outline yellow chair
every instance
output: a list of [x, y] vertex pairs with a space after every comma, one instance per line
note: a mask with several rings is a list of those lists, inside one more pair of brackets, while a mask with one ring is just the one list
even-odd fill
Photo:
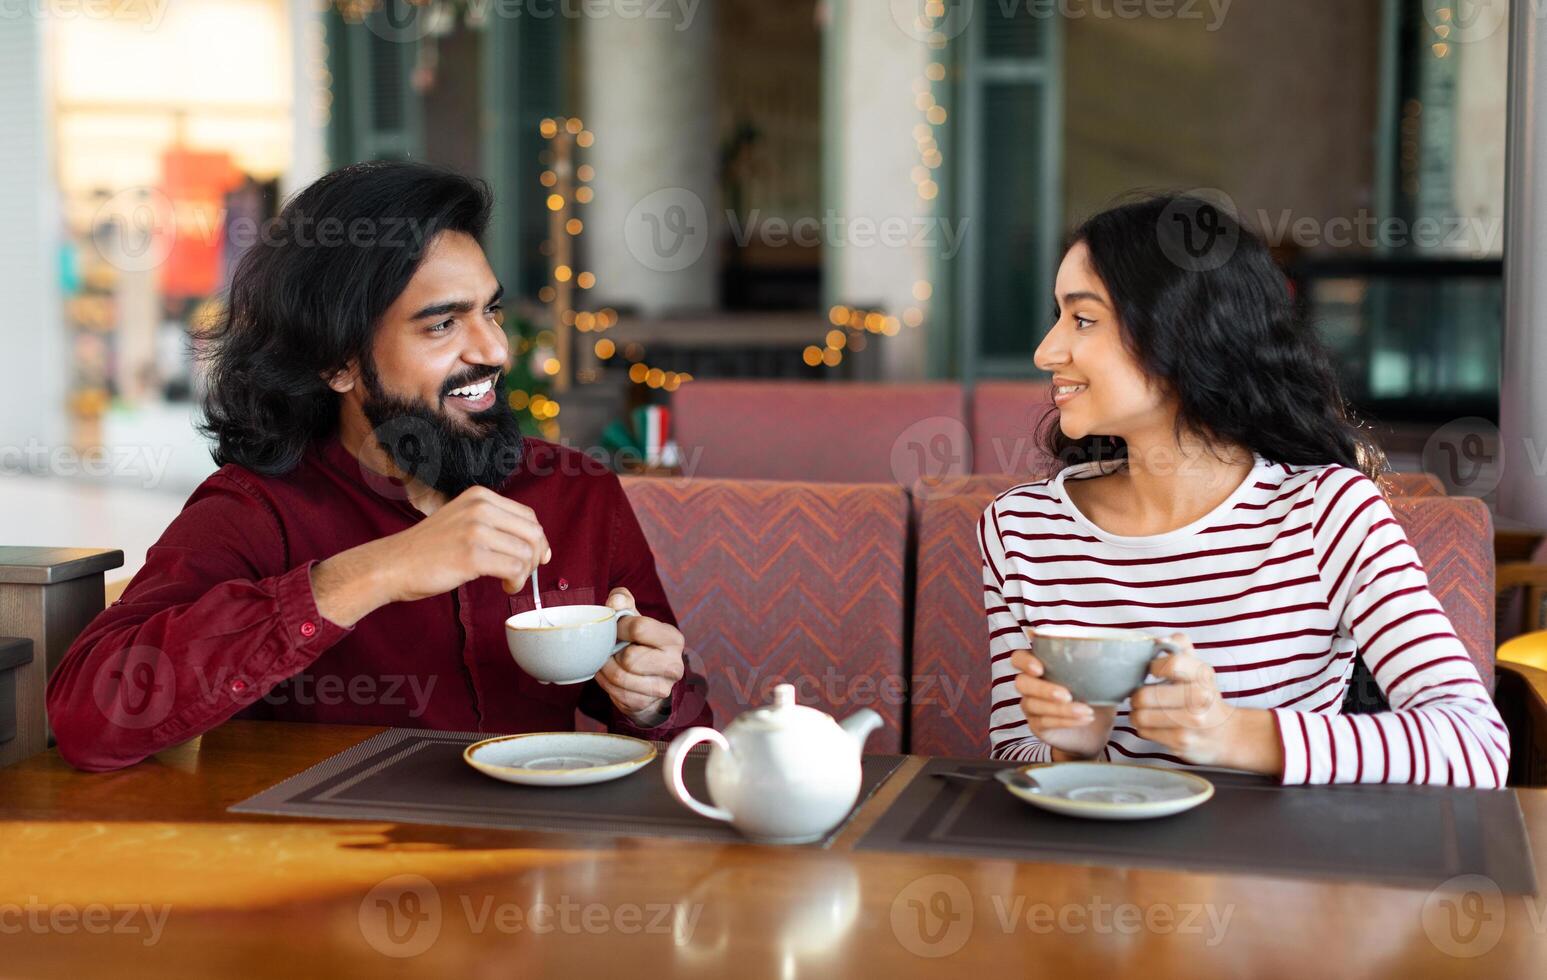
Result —
[[1547, 785], [1547, 629], [1519, 635], [1497, 648], [1495, 702], [1512, 737], [1511, 781], [1516, 785], [1538, 786]]

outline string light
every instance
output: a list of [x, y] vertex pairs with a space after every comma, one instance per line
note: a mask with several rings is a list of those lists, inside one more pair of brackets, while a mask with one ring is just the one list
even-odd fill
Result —
[[[949, 113], [936, 94], [933, 84], [946, 82], [947, 69], [943, 58], [933, 58], [926, 64], [922, 76], [914, 84], [916, 106], [925, 119], [913, 127], [913, 134], [919, 149], [919, 162], [910, 172], [920, 201], [930, 205], [940, 197], [941, 189], [932, 172], [943, 167], [943, 157], [935, 129], [948, 121]], [[924, 320], [924, 310], [918, 306], [909, 306], [900, 317], [878, 314], [864, 318], [863, 326], [867, 332], [894, 337], [905, 323], [910, 329], [920, 326]], [[930, 49], [939, 50], [946, 48], [947, 38], [938, 28], [938, 21], [946, 16], [944, 0], [925, 0], [919, 20], [920, 29], [927, 30]], [[912, 297], [920, 303], [930, 301], [935, 289], [927, 279], [919, 279], [912, 287]]]
[[841, 364], [845, 352], [859, 353], [868, 347], [867, 334], [894, 336], [900, 332], [902, 320], [878, 310], [869, 310], [838, 303], [828, 309], [828, 319], [834, 328], [827, 331], [822, 345], [809, 345], [802, 350], [802, 360], [809, 367], [835, 367]]

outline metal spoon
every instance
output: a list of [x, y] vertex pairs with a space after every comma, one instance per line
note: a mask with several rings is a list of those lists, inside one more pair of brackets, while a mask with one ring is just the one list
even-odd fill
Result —
[[1024, 791], [1040, 793], [1043, 789], [1032, 776], [1015, 768], [1005, 768], [994, 771], [992, 774], [960, 772], [937, 772], [933, 774], [936, 778], [953, 779], [976, 782], [997, 781]]
[[535, 604], [539, 625], [551, 627], [555, 625], [546, 615], [543, 609], [539, 588], [538, 569], [534, 564], [531, 575]]

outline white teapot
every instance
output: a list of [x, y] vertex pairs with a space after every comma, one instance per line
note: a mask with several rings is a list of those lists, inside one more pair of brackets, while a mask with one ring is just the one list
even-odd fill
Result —
[[[669, 746], [662, 767], [668, 789], [681, 803], [703, 816], [732, 823], [742, 834], [759, 843], [796, 844], [818, 840], [843, 821], [858, 798], [861, 781], [861, 750], [868, 735], [884, 723], [874, 710], [862, 709], [840, 722], [817, 709], [795, 704], [795, 687], [784, 683], [775, 688], [773, 705], [742, 713], [722, 733], [702, 726], [683, 731]], [[683, 780], [683, 762], [688, 751], [704, 740], [713, 743], [706, 770], [711, 806], [692, 798]]]

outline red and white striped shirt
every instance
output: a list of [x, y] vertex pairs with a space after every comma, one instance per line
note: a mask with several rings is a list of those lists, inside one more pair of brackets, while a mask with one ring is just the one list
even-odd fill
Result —
[[[1153, 536], [1120, 536], [1095, 527], [1069, 500], [1064, 481], [1099, 476], [1101, 463], [1068, 467], [1053, 478], [1015, 488], [997, 497], [979, 522], [992, 667], [991, 743], [994, 758], [1049, 762], [1051, 749], [1028, 730], [1013, 683], [1011, 651], [1030, 647], [1023, 628], [1071, 624], [1187, 634], [1199, 656], [1213, 665], [1222, 695], [1237, 707], [1273, 709], [1284, 749], [1284, 783], [1395, 782], [1502, 788], [1507, 777], [1508, 733], [1449, 619], [1430, 590], [1426, 571], [1374, 482], [1347, 466], [1292, 466], [1257, 458], [1252, 474], [1214, 511], [1184, 528]], [[1173, 766], [1187, 764], [1127, 725], [1128, 704], [1120, 706], [1105, 758]], [[1353, 717], [1340, 711], [1356, 655], [1362, 657], [1393, 710]]]

